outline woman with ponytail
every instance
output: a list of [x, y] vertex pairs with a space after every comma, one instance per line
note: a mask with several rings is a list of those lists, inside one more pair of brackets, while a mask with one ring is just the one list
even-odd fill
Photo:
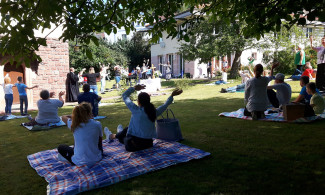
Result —
[[101, 123], [97, 121], [92, 119], [92, 113], [91, 104], [83, 102], [73, 109], [72, 117], [66, 116], [62, 116], [62, 120], [67, 124], [68, 128], [72, 131], [74, 138], [74, 146], [73, 148], [66, 145], [59, 145], [58, 150], [59, 154], [67, 160], [73, 165], [83, 165], [85, 164], [90, 166], [101, 160], [103, 151], [102, 146], [102, 138], [103, 136]]
[[130, 87], [127, 91], [123, 93], [122, 97], [126, 105], [132, 113], [130, 121], [128, 127], [114, 135], [110, 138], [118, 138], [119, 142], [125, 145], [126, 150], [131, 152], [145, 149], [149, 148], [153, 146], [153, 142], [152, 138], [156, 138], [156, 133], [155, 122], [157, 117], [162, 114], [173, 101], [173, 96], [176, 96], [182, 93], [182, 90], [177, 89], [173, 91], [171, 96], [167, 100], [165, 103], [156, 109], [154, 105], [150, 101], [150, 97], [148, 93], [142, 92], [138, 95], [137, 105], [133, 103], [129, 97], [134, 91], [145, 89], [145, 85], [137, 85], [134, 87]]
[[271, 73], [269, 77], [262, 76], [263, 72], [263, 67], [261, 64], [257, 64], [254, 68], [255, 77], [252, 78], [246, 82], [245, 89], [245, 102], [246, 106], [244, 111], [244, 115], [247, 116], [252, 116], [253, 120], [256, 120], [260, 118], [265, 118], [264, 112], [266, 109], [269, 102], [267, 94], [267, 88], [268, 84], [273, 78], [273, 69], [279, 65], [279, 63], [274, 63], [271, 69]]

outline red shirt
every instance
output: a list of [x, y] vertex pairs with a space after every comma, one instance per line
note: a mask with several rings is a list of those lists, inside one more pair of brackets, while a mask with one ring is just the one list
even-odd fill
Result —
[[310, 74], [312, 74], [314, 70], [312, 69], [306, 69], [301, 76], [308, 76], [309, 78]]

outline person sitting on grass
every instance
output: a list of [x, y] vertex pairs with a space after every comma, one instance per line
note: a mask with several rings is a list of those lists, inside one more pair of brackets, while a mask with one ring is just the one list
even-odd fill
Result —
[[312, 74], [314, 70], [313, 71], [311, 64], [310, 66], [310, 62], [306, 62], [306, 64], [304, 68], [305, 68], [305, 70], [302, 74], [296, 75], [292, 75], [290, 78], [293, 80], [298, 80], [303, 76], [307, 76], [310, 78], [308, 79], [313, 79], [313, 78]]
[[55, 92], [51, 92], [50, 94], [48, 90], [43, 90], [39, 93], [41, 98], [37, 103], [38, 109], [38, 113], [36, 117], [34, 119], [30, 117], [29, 118], [30, 122], [26, 123], [25, 122], [25, 126], [44, 125], [46, 125], [50, 123], [57, 123], [61, 121], [60, 117], [58, 115], [58, 108], [64, 106], [64, 102], [63, 95], [66, 93], [62, 91], [59, 94], [59, 99], [50, 99], [55, 96]]
[[67, 160], [73, 165], [85, 165], [91, 166], [102, 159], [103, 152], [102, 141], [103, 136], [101, 123], [97, 121], [92, 119], [92, 112], [91, 105], [88, 103], [84, 102], [74, 108], [71, 117], [66, 115], [62, 116], [62, 120], [66, 123], [68, 128], [72, 131], [74, 139], [74, 146], [73, 148], [66, 145], [59, 145], [58, 147], [59, 159], [63, 157]]
[[245, 72], [241, 70], [239, 72], [240, 77], [241, 75], [242, 80], [241, 84], [234, 86], [235, 87], [222, 88], [220, 92], [222, 93], [226, 93], [230, 92], [233, 93], [237, 91], [244, 91], [246, 82], [250, 79], [254, 77], [254, 73], [251, 71], [250, 66], [248, 66], [249, 70], [249, 73], [245, 73]]
[[[312, 96], [313, 95], [309, 95], [306, 90], [306, 86], [309, 82], [309, 77], [307, 76], [302, 76], [300, 79], [300, 85], [302, 88], [299, 95], [293, 102], [294, 103], [300, 103], [309, 104], [310, 100]], [[319, 93], [319, 91], [320, 90], [316, 89], [316, 92]]]
[[64, 101], [63, 96], [66, 93], [62, 91], [59, 94], [59, 99], [52, 99], [55, 95], [54, 91], [50, 94], [48, 90], [43, 90], [39, 93], [41, 98], [37, 103], [38, 109], [38, 113], [35, 119], [35, 120], [38, 124], [42, 124], [55, 123], [60, 122], [61, 119], [58, 115], [58, 108], [62, 107], [64, 105]]
[[[291, 87], [288, 83], [284, 82], [285, 75], [281, 73], [277, 73], [275, 77], [274, 85], [268, 86], [267, 87], [267, 92], [268, 98], [273, 107], [278, 108], [283, 105], [289, 104], [291, 98], [291, 94], [292, 92]], [[276, 92], [273, 90], [274, 88], [276, 91]]]
[[262, 76], [263, 72], [263, 67], [261, 64], [257, 64], [254, 68], [254, 71], [255, 77], [251, 79], [246, 82], [245, 91], [245, 100], [246, 106], [244, 111], [244, 115], [247, 116], [252, 116], [253, 120], [255, 120], [265, 118], [264, 112], [266, 109], [268, 105], [269, 101], [267, 95], [267, 89], [268, 83], [272, 80], [273, 74], [273, 69], [279, 65], [279, 63], [274, 63], [271, 69], [271, 73], [269, 77], [266, 77]]
[[145, 89], [145, 85], [136, 85], [135, 87], [131, 87], [126, 91], [122, 95], [124, 101], [126, 105], [132, 113], [130, 121], [129, 126], [120, 131], [116, 134], [112, 134], [105, 129], [105, 135], [111, 139], [118, 138], [119, 142], [125, 145], [125, 150], [132, 152], [142, 150], [149, 148], [153, 146], [153, 138], [157, 136], [156, 132], [155, 123], [157, 116], [161, 115], [173, 101], [173, 97], [181, 94], [182, 90], [177, 89], [173, 91], [171, 95], [164, 104], [156, 109], [154, 105], [150, 101], [150, 97], [148, 93], [142, 92], [138, 95], [138, 105], [134, 104], [130, 98], [131, 93], [144, 89]]
[[315, 114], [322, 114], [324, 112], [325, 106], [324, 98], [318, 93], [317, 94], [316, 88], [316, 84], [313, 82], [311, 82], [306, 85], [307, 93], [312, 96], [310, 100], [310, 105], [313, 109]]
[[226, 68], [222, 68], [221, 75], [222, 73], [222, 78], [219, 80], [214, 83], [218, 85], [223, 84], [227, 84], [227, 69]]
[[84, 93], [81, 93], [78, 97], [78, 102], [79, 104], [83, 102], [87, 102], [91, 104], [92, 108], [93, 117], [96, 117], [98, 114], [98, 102], [103, 98], [92, 92], [90, 92], [90, 86], [89, 84], [85, 84], [84, 83], [83, 88]]

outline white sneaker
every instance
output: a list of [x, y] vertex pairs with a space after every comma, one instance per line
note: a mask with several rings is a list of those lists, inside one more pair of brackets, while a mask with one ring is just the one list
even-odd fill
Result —
[[120, 123], [117, 128], [117, 133], [121, 133], [119, 132], [123, 131], [123, 127]]
[[104, 132], [106, 136], [106, 140], [110, 140], [110, 136], [112, 133], [106, 126], [104, 129]]

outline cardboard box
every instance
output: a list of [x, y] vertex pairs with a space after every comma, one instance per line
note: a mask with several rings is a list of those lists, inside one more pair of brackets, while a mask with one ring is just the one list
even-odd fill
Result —
[[289, 104], [284, 106], [283, 107], [283, 113], [284, 119], [287, 121], [291, 121], [300, 118], [304, 117], [305, 107], [305, 105], [303, 104]]

